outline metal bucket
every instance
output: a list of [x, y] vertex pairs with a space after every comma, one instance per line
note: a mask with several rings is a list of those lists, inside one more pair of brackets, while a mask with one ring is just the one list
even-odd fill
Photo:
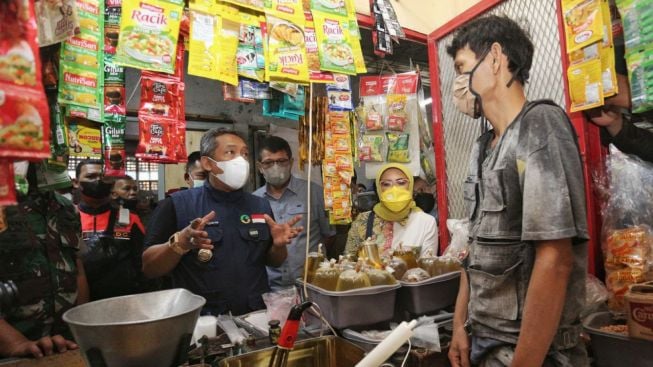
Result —
[[92, 366], [106, 363], [106, 367], [169, 367], [175, 365], [183, 348], [187, 348], [196, 322], [206, 299], [183, 289], [168, 290], [111, 298], [81, 305], [67, 311], [63, 316], [63, 320], [67, 322], [88, 363]]

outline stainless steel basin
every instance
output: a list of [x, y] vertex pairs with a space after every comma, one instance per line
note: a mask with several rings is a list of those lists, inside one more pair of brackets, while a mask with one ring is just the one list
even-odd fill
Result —
[[[310, 339], [302, 341], [298, 341], [289, 355], [287, 367], [354, 367], [365, 355], [365, 350], [346, 340], [335, 336], [325, 336], [325, 337]], [[274, 348], [268, 348], [262, 350], [222, 360], [219, 364], [220, 367], [268, 367], [269, 362]]]
[[184, 289], [168, 290], [106, 299], [81, 305], [67, 311], [63, 316], [63, 320], [67, 322], [82, 352], [89, 361], [98, 358], [97, 353], [101, 353], [101, 357], [108, 367], [125, 367], [170, 366], [174, 364], [184, 336], [191, 335], [205, 299]]

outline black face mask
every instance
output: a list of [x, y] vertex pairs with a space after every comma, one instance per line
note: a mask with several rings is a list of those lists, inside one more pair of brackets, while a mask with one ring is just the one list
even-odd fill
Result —
[[137, 209], [138, 200], [136, 199], [127, 199], [117, 198], [116, 203], [124, 208], [129, 210], [133, 212]]
[[435, 199], [433, 195], [429, 193], [418, 193], [414, 195], [414, 200], [416, 204], [416, 206], [420, 208], [423, 212], [428, 213], [430, 213], [433, 209], [435, 205]]
[[98, 181], [84, 182], [86, 181], [80, 182], [81, 192], [85, 196], [96, 199], [103, 199], [108, 197], [112, 188], [112, 184], [105, 182], [101, 180], [96, 180]]

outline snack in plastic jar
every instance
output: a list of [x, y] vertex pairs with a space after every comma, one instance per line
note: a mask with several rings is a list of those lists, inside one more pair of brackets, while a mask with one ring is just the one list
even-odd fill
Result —
[[168, 160], [174, 158], [175, 146], [174, 148], [172, 134], [176, 128], [176, 120], [164, 117], [145, 115], [139, 115], [139, 129], [140, 133], [139, 142], [136, 153], [137, 158]]
[[359, 155], [359, 160], [362, 162], [382, 162], [383, 160], [382, 150], [384, 141], [384, 135], [363, 135], [358, 149]]
[[387, 162], [410, 163], [409, 144], [409, 134], [405, 134], [385, 133], [388, 141], [388, 145]]
[[403, 132], [408, 121], [408, 116], [406, 110], [407, 104], [407, 99], [406, 95], [400, 94], [395, 94], [391, 95], [388, 95], [387, 99], [388, 111], [388, 115], [387, 126], [389, 130], [398, 131]]
[[11, 158], [25, 158], [33, 160], [50, 157], [50, 121], [47, 100], [42, 92], [36, 90], [3, 83], [0, 83], [0, 157]]

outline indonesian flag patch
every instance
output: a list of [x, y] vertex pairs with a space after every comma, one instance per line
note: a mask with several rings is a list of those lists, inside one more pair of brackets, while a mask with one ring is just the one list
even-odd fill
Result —
[[251, 217], [252, 223], [265, 223], [265, 221], [264, 214], [252, 214]]

